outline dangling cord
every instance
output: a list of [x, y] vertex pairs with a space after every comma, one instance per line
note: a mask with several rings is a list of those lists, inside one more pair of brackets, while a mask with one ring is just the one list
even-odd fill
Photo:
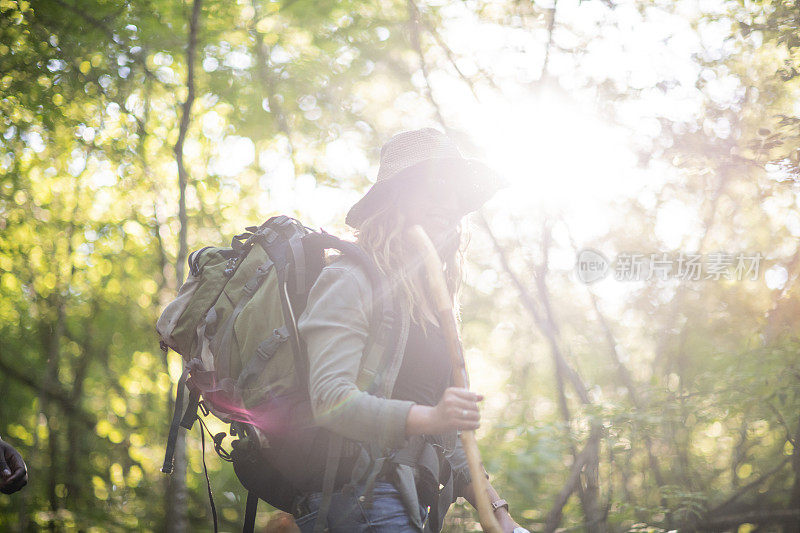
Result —
[[201, 426], [200, 428], [201, 438], [202, 458], [204, 471], [207, 484], [209, 499], [212, 513], [214, 528], [214, 533], [218, 533], [218, 522], [217, 513], [210, 484], [205, 457], [205, 434], [203, 430], [204, 425], [201, 419]]
[[208, 432], [209, 436], [214, 443], [214, 447], [215, 451], [219, 457], [223, 460], [227, 462], [233, 462], [229, 452], [226, 451], [222, 446], [223, 440], [228, 435], [224, 432], [220, 432], [216, 434], [212, 434], [202, 419], [198, 418], [197, 420], [199, 421], [202, 428], [207, 432]]

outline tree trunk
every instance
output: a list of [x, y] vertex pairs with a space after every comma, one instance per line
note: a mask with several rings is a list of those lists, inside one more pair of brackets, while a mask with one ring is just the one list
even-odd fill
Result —
[[[266, 96], [270, 111], [267, 113], [273, 115], [279, 130], [286, 136], [289, 150], [289, 154], [293, 167], [295, 178], [300, 174], [301, 168], [297, 156], [291, 127], [286, 114], [283, 109], [282, 104], [276, 96], [276, 80], [270, 67], [268, 50], [264, 43], [262, 34], [253, 26], [252, 31], [254, 42], [254, 54], [256, 58], [256, 71], [263, 91]], [[252, 0], [251, 4], [254, 12], [253, 21], [260, 20], [259, 8], [257, 0]], [[258, 158], [258, 150], [256, 150], [256, 158]]]
[[[800, 510], [800, 416], [797, 423], [797, 428], [794, 435], [791, 459], [791, 463], [794, 476], [794, 481], [790, 496], [789, 505], [789, 509]], [[790, 530], [796, 531], [800, 530], [800, 516], [796, 516], [791, 519]]]
[[[186, 192], [188, 177], [184, 161], [184, 144], [188, 130], [193, 102], [195, 98], [194, 67], [200, 13], [202, 0], [194, 0], [190, 17], [187, 52], [187, 96], [183, 105], [178, 139], [174, 150], [178, 170], [179, 192], [179, 247], [175, 265], [177, 286], [182, 284], [184, 276], [184, 265], [188, 250], [188, 219], [186, 205]], [[187, 515], [188, 497], [186, 483], [186, 473], [187, 469], [185, 435], [183, 431], [179, 431], [175, 448], [174, 467], [168, 493], [167, 522], [167, 531], [171, 533], [182, 533], [187, 530]]]

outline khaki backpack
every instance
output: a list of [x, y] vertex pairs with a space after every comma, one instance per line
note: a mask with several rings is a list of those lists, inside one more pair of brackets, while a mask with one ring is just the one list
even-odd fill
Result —
[[[175, 405], [162, 472], [172, 473], [174, 448], [180, 426], [190, 430], [197, 418], [205, 447], [204, 428], [211, 436], [216, 452], [225, 460], [233, 462], [238, 476], [249, 492], [244, 528], [252, 530], [258, 498], [289, 513], [293, 501], [300, 492], [320, 489], [322, 471], [329, 476], [331, 458], [339, 460], [330, 450], [336, 440], [335, 450], [341, 453], [341, 439], [314, 425], [308, 397], [308, 366], [304, 345], [297, 332], [296, 321], [306, 305], [308, 292], [325, 264], [325, 250], [332, 249], [357, 260], [364, 267], [373, 286], [372, 324], [374, 332], [370, 334], [358, 382], [372, 383], [391, 347], [394, 310], [386, 307], [377, 295], [387, 293], [385, 282], [368, 256], [356, 245], [325, 233], [311, 230], [295, 219], [281, 214], [233, 238], [230, 247], [205, 247], [189, 255], [189, 273], [176, 298], [165, 308], [156, 325], [163, 350], [172, 349], [183, 356], [184, 368], [178, 384]], [[223, 449], [224, 432], [211, 435], [202, 419], [197, 416], [198, 407], [204, 415], [209, 413], [231, 425], [230, 435], [238, 437], [229, 453]], [[181, 416], [185, 384], [189, 391], [189, 403]], [[209, 495], [216, 529], [216, 513], [209, 481]], [[253, 469], [258, 469], [258, 482], [253, 481]]]

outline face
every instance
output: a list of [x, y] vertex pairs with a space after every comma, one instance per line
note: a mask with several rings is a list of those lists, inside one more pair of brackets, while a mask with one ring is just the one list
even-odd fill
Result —
[[411, 181], [403, 196], [405, 201], [404, 210], [409, 225], [420, 224], [440, 251], [458, 248], [458, 225], [462, 217], [457, 195], [453, 191], [452, 182], [446, 178], [423, 176]]

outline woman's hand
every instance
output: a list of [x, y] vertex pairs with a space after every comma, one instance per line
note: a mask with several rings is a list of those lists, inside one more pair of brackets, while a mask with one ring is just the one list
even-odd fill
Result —
[[517, 533], [521, 530], [526, 532], [528, 531], [513, 520], [513, 519], [505, 508], [501, 508], [494, 512], [496, 518], [504, 533]]
[[11, 494], [21, 489], [27, 484], [28, 478], [26, 466], [19, 452], [8, 443], [0, 439], [0, 492], [7, 494]]
[[463, 388], [449, 387], [444, 392], [438, 404], [434, 407], [433, 420], [433, 425], [439, 430], [434, 433], [443, 433], [453, 430], [476, 430], [480, 424], [480, 415], [478, 407], [478, 402], [483, 400], [483, 396]]
[[421, 405], [413, 405], [409, 411], [406, 423], [406, 432], [407, 436], [423, 434], [440, 434], [455, 430], [474, 430], [479, 427], [480, 417], [478, 402], [483, 400], [483, 396], [463, 388], [449, 387], [444, 392], [438, 404], [433, 407]]
[[[493, 513], [504, 533], [531, 533], [517, 523], [516, 523], [509, 513], [507, 506], [497, 508]], [[476, 510], [477, 504], [473, 483], [466, 486], [462, 495]], [[490, 501], [498, 501], [500, 498], [496, 490], [492, 486], [489, 482], [486, 490]]]

